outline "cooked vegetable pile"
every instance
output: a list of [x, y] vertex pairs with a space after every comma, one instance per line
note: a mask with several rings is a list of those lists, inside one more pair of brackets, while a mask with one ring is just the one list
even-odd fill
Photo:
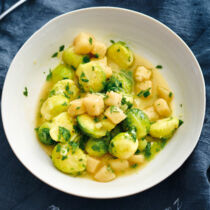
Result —
[[[91, 175], [96, 180], [102, 182], [107, 182], [115, 179], [118, 175], [142, 165], [151, 159], [155, 154], [161, 150], [177, 129], [183, 122], [172, 115], [172, 111], [171, 102], [173, 98], [173, 93], [168, 89], [161, 85], [153, 86], [153, 71], [158, 69], [150, 69], [142, 65], [135, 65], [135, 56], [128, 46], [123, 41], [113, 42], [108, 48], [103, 42], [97, 41], [92, 34], [81, 32], [74, 40], [73, 45], [65, 49], [64, 46], [60, 47], [60, 52], [56, 52], [52, 57], [56, 57], [60, 60], [60, 64], [53, 69], [47, 76], [48, 89], [47, 90], [47, 96], [42, 101], [39, 111], [39, 121], [37, 131], [37, 135], [41, 143], [50, 147], [54, 146], [51, 154], [52, 162], [57, 169], [72, 176], [76, 176], [87, 173]], [[153, 100], [153, 104], [141, 110], [138, 103], [135, 102], [139, 100], [142, 101]]]

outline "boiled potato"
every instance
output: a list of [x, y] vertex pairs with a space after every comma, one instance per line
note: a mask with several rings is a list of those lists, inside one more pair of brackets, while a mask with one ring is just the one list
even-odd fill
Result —
[[85, 107], [83, 103], [83, 98], [79, 99], [77, 99], [70, 102], [68, 110], [69, 115], [73, 117], [79, 115], [84, 114], [86, 112]]
[[116, 159], [112, 159], [114, 160], [110, 160], [109, 163], [109, 164], [111, 167], [115, 172], [120, 171], [124, 171], [129, 168], [129, 162], [126, 160]]
[[95, 40], [94, 36], [91, 34], [83, 32], [82, 32], [77, 35], [78, 36], [74, 39], [73, 46], [74, 44], [74, 49], [75, 53], [82, 54], [86, 54], [90, 53], [93, 48]]
[[104, 101], [105, 105], [110, 106], [119, 106], [121, 105], [122, 95], [121, 93], [117, 93], [113, 91], [109, 91], [111, 92], [107, 92], [106, 95], [105, 99]]
[[104, 109], [104, 104], [103, 97], [100, 95], [92, 94], [88, 94], [87, 97], [86, 96], [83, 100], [83, 103], [87, 112], [90, 116], [98, 116], [103, 113]]
[[154, 108], [153, 106], [149, 106], [151, 107], [147, 107], [147, 108], [143, 110], [144, 112], [148, 117], [151, 122], [157, 121], [159, 119], [159, 115], [158, 114]]
[[95, 158], [88, 155], [87, 158], [87, 172], [91, 173], [95, 173], [101, 162], [101, 161]]
[[115, 124], [117, 124], [124, 120], [126, 117], [126, 115], [124, 113], [119, 107], [115, 106], [110, 106], [109, 109], [108, 107], [104, 113], [105, 116], [111, 121]]
[[112, 170], [111, 167], [107, 166], [103, 166], [94, 176], [95, 179], [100, 182], [107, 182], [112, 180], [116, 178], [116, 176]]
[[139, 96], [143, 96], [145, 98], [149, 97], [150, 95], [151, 97], [152, 91], [152, 81], [150, 80], [148, 80], [140, 83], [136, 83], [135, 88], [136, 94]]
[[158, 114], [163, 117], [167, 117], [170, 116], [171, 112], [171, 110], [169, 106], [168, 105], [168, 104], [164, 99], [160, 98], [158, 99], [154, 102], [154, 107]]
[[143, 154], [138, 154], [140, 155], [134, 155], [129, 158], [129, 162], [134, 163], [140, 164], [144, 163], [145, 159]]
[[137, 82], [142, 82], [146, 80], [149, 80], [150, 79], [152, 74], [151, 70], [146, 69], [144, 66], [138, 66], [136, 70], [135, 69], [134, 78]]
[[105, 56], [107, 48], [105, 44], [101, 42], [97, 41], [95, 41], [93, 45], [93, 49], [92, 47], [91, 53], [99, 58], [103, 58]]
[[159, 85], [157, 89], [158, 91], [158, 96], [161, 98], [165, 99], [167, 101], [171, 101], [173, 98], [173, 93], [168, 89], [160, 86]]

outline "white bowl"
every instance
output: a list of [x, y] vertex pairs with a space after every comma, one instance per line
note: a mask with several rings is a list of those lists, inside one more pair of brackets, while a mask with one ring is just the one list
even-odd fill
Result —
[[[13, 60], [7, 74], [3, 90], [2, 99], [2, 115], [4, 127], [10, 146], [18, 158], [27, 169], [42, 181], [57, 189], [70, 194], [92, 198], [115, 198], [130, 195], [147, 189], [157, 184], [166, 178], [181, 166], [194, 149], [198, 141], [201, 131], [203, 123], [205, 111], [205, 86], [203, 76], [198, 63], [192, 52], [184, 42], [171, 30], [161, 23], [150, 17], [140, 13], [125, 9], [108, 7], [90, 8], [74, 11], [55, 18], [45, 25], [33, 35], [21, 48]], [[183, 114], [184, 125], [180, 127], [174, 136], [164, 149], [142, 170], [135, 174], [119, 178], [109, 183], [99, 183], [92, 180], [81, 178], [76, 178], [66, 175], [55, 169], [50, 159], [42, 149], [35, 136], [35, 116], [39, 95], [45, 80], [46, 75], [43, 74], [56, 64], [56, 59], [51, 59], [51, 55], [63, 44], [68, 45], [79, 31], [87, 31], [93, 33], [98, 39], [107, 40], [113, 39], [126, 41], [131, 47], [136, 52], [150, 60], [154, 65], [161, 64], [164, 68], [161, 72], [169, 83], [175, 94], [175, 111], [176, 115]], [[26, 85], [29, 91], [29, 97], [23, 97], [23, 90]], [[182, 109], [178, 104], [183, 104]]]

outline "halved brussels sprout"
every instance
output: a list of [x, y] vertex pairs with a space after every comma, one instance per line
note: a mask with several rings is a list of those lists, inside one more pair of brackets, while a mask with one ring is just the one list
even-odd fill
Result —
[[62, 95], [69, 99], [71, 101], [75, 99], [79, 96], [79, 90], [75, 84], [73, 80], [67, 79], [59, 81], [52, 87], [52, 88], [50, 92], [50, 96], [55, 95]]
[[67, 67], [67, 66], [63, 64], [59, 64], [59, 65], [55, 67], [52, 71], [52, 80], [54, 83], [60, 80], [67, 79], [73, 79], [74, 77], [74, 70], [71, 69], [73, 68]]
[[109, 145], [109, 151], [112, 155], [121, 159], [127, 159], [131, 157], [136, 151], [138, 147], [138, 143], [137, 139], [135, 139], [127, 132], [123, 132], [125, 133], [120, 133], [114, 137], [111, 141]]
[[175, 117], [168, 117], [170, 118], [166, 118], [159, 120], [151, 125], [150, 131], [150, 135], [153, 137], [158, 138], [170, 138], [178, 127], [179, 127], [179, 119], [178, 119]]
[[112, 122], [107, 119], [104, 119], [98, 122], [95, 121], [94, 118], [89, 116], [90, 115], [85, 114], [83, 115], [77, 116], [77, 121], [80, 128], [85, 134], [91, 137], [96, 138], [100, 138], [106, 135], [107, 132], [112, 130], [115, 126]]
[[67, 112], [63, 112], [54, 118], [53, 119], [51, 126], [50, 133], [51, 138], [55, 141], [62, 142], [66, 142], [70, 140], [70, 138], [72, 138], [77, 135], [75, 129], [74, 130], [75, 122], [73, 118], [69, 116]]
[[103, 69], [99, 64], [98, 62], [91, 61], [91, 62], [83, 64], [80, 64], [78, 68], [77, 67], [76, 75], [77, 75], [79, 79], [79, 83], [86, 92], [99, 92], [103, 90], [105, 86], [106, 79], [106, 75]]
[[132, 78], [125, 72], [121, 71], [117, 73], [114, 73], [107, 82], [106, 87], [106, 91], [122, 92], [127, 93], [131, 93], [132, 89], [132, 83], [133, 85]]
[[147, 116], [144, 112], [137, 108], [133, 108], [129, 110], [128, 110], [126, 114], [127, 114], [127, 118], [125, 120], [123, 125], [126, 130], [130, 130], [134, 128], [136, 128], [137, 136], [138, 140], [139, 139], [146, 136], [149, 132], [150, 128], [150, 122]]
[[53, 163], [57, 169], [63, 172], [74, 176], [79, 175], [86, 170], [87, 158], [86, 154], [83, 152], [75, 142], [69, 142], [71, 143], [66, 144], [68, 143], [62, 144], [60, 143], [55, 146], [52, 152], [52, 159]]
[[76, 54], [73, 49], [74, 48], [67, 48], [67, 49], [63, 51], [62, 58], [64, 62], [65, 63], [72, 67], [74, 69], [76, 69], [79, 65], [79, 64], [83, 62], [83, 58], [84, 56]]
[[134, 58], [132, 51], [125, 45], [127, 44], [121, 41], [120, 41], [118, 42], [113, 44], [108, 48], [107, 53], [107, 57], [111, 59], [122, 68], [126, 68], [125, 69], [129, 67], [133, 64]]
[[100, 157], [107, 153], [108, 151], [108, 147], [106, 143], [103, 139], [98, 139], [90, 138], [87, 143], [85, 149], [88, 154], [92, 156], [99, 157]]
[[38, 134], [39, 140], [43, 143], [47, 145], [51, 145], [55, 143], [51, 137], [49, 131], [50, 133], [51, 123], [46, 122], [44, 123], [40, 126], [38, 130]]
[[63, 112], [67, 110], [67, 106], [69, 103], [69, 99], [61, 95], [56, 95], [49, 98], [42, 104], [41, 111], [42, 116], [47, 120], [51, 120], [54, 117], [62, 112]]

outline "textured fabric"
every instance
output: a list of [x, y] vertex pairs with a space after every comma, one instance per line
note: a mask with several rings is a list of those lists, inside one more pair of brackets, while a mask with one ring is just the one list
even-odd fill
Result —
[[[164, 181], [152, 188], [142, 193], [120, 199], [106, 200], [85, 199], [65, 194], [54, 189], [41, 182], [22, 166], [11, 150], [6, 139], [1, 122], [0, 123], [0, 210], [12, 209], [17, 210], [69, 210], [82, 209], [91, 210], [98, 209], [125, 210], [129, 209], [156, 210], [210, 210], [210, 168], [210, 142], [209, 138], [210, 134], [210, 72], [210, 1], [208, 0], [144, 0], [89, 0], [30, 0], [10, 14], [0, 22], [0, 94], [1, 92], [5, 76], [11, 61], [21, 46], [35, 31], [52, 18], [63, 13], [84, 7], [97, 6], [116, 6], [135, 10], [149, 15], [161, 21], [181, 36], [194, 52], [201, 66], [205, 78], [207, 93], [207, 109], [204, 127], [198, 144], [192, 154], [180, 169]], [[16, 0], [0, 0], [1, 5], [5, 1], [4, 10], [13, 4]], [[3, 6], [0, 5], [0, 11]]]

